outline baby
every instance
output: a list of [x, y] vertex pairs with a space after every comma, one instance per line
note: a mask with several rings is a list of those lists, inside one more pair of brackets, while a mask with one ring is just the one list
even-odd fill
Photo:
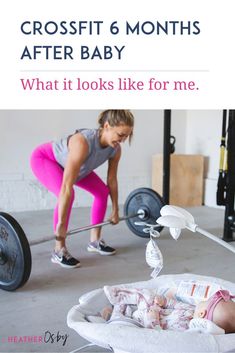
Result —
[[188, 323], [193, 318], [194, 306], [178, 300], [174, 297], [174, 293], [169, 290], [162, 295], [159, 295], [156, 290], [114, 287], [105, 286], [104, 289], [106, 295], [113, 307], [108, 307], [104, 308], [101, 314], [104, 319], [109, 320], [131, 318], [139, 322], [142, 327], [150, 328], [158, 330], [165, 329], [172, 329], [182, 331], [188, 329]]
[[227, 290], [219, 290], [206, 301], [202, 301], [195, 307], [194, 318], [203, 318], [211, 321], [221, 328], [225, 330], [225, 333], [235, 333], [235, 302], [231, 300], [235, 297], [235, 296], [231, 295]]
[[105, 286], [104, 289], [106, 295], [113, 307], [108, 307], [103, 310], [102, 315], [106, 320], [110, 318], [113, 319], [125, 316], [130, 317], [138, 321], [144, 327], [158, 329], [162, 329], [185, 330], [189, 328], [189, 324], [192, 319], [203, 318], [211, 321], [221, 328], [227, 333], [235, 333], [235, 303], [230, 299], [235, 298], [226, 290], [219, 290], [206, 301], [202, 301], [195, 305], [185, 303], [177, 298], [175, 288], [167, 289], [163, 295], [159, 295], [154, 290], [114, 287]]

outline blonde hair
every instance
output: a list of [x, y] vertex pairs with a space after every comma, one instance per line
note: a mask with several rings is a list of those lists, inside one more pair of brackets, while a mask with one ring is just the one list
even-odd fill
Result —
[[[111, 127], [119, 126], [121, 125], [125, 125], [133, 128], [134, 126], [134, 117], [130, 110], [106, 110], [102, 112], [101, 112], [98, 118], [98, 123], [101, 130], [104, 126], [105, 122], [108, 122]], [[133, 135], [133, 129], [131, 133], [129, 136], [129, 143], [131, 142]]]

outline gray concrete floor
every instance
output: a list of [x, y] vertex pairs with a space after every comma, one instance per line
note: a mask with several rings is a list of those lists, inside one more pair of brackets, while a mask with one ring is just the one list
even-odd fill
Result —
[[[105, 284], [117, 284], [149, 279], [151, 271], [145, 261], [145, 248], [148, 240], [132, 234], [123, 221], [117, 226], [107, 226], [103, 228], [103, 234], [105, 239], [109, 244], [117, 249], [117, 254], [113, 256], [102, 256], [88, 253], [85, 248], [89, 238], [89, 232], [81, 233], [70, 237], [67, 244], [72, 254], [80, 259], [82, 267], [78, 269], [68, 270], [50, 262], [50, 253], [53, 247], [53, 241], [31, 247], [33, 263], [31, 277], [24, 287], [14, 292], [1, 291], [0, 301], [1, 313], [0, 336], [0, 352], [68, 352], [87, 343], [76, 332], [68, 328], [66, 324], [66, 315], [70, 308], [77, 303], [80, 296], [89, 291], [101, 287]], [[227, 280], [234, 281], [235, 275], [235, 254], [201, 235], [184, 231], [178, 241], [173, 240], [166, 229], [163, 229], [158, 243], [164, 258], [164, 267], [161, 274], [190, 273], [219, 277]], [[41, 211], [39, 212], [26, 212], [12, 214], [22, 226], [29, 240], [52, 234], [52, 211]], [[198, 207], [189, 209], [195, 217], [196, 222], [201, 227], [218, 236], [222, 235], [224, 214], [223, 210], [204, 207]], [[52, 342], [20, 343], [11, 343], [7, 340], [27, 336], [49, 338], [49, 332], [54, 335], [69, 335], [65, 345], [62, 340]], [[73, 212], [70, 228], [89, 224], [89, 209], [74, 209]], [[98, 352], [105, 351], [99, 348], [88, 350]]]

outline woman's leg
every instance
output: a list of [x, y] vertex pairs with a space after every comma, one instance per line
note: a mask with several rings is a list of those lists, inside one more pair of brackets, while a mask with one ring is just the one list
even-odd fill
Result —
[[[41, 145], [34, 150], [31, 156], [31, 160], [30, 161], [32, 170], [37, 179], [51, 192], [58, 198], [60, 191], [62, 183], [63, 175], [63, 168], [59, 165], [55, 159], [53, 152], [52, 145], [50, 142], [45, 144]], [[58, 203], [54, 211], [54, 230], [55, 232], [58, 221]], [[74, 192], [73, 192], [67, 217], [67, 227], [68, 225], [71, 211], [74, 198]], [[56, 242], [57, 249], [65, 246], [65, 242]]]
[[[91, 193], [94, 197], [94, 199], [91, 211], [91, 224], [95, 224], [103, 222], [105, 215], [107, 207], [107, 203], [109, 194], [109, 188], [100, 178], [95, 172], [91, 172], [90, 174], [75, 184], [81, 188]], [[93, 228], [91, 231], [91, 242], [99, 241], [101, 232], [101, 227], [97, 228]]]
[[[88, 176], [76, 183], [76, 185], [91, 193], [94, 197], [91, 213], [91, 223], [95, 224], [103, 222], [107, 207], [107, 203], [109, 194], [109, 189], [107, 185], [99, 178], [95, 172], [91, 172]], [[111, 247], [106, 245], [104, 241], [100, 241], [101, 231], [101, 227], [91, 229], [91, 240], [86, 249], [90, 252], [98, 253], [102, 255], [112, 255], [117, 251]]]

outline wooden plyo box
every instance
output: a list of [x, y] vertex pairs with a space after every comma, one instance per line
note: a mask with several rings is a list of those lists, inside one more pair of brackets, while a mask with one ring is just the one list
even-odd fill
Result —
[[[189, 155], [171, 154], [170, 159], [170, 204], [174, 205], [183, 206], [199, 206], [203, 204], [203, 177], [204, 157], [201, 155]], [[163, 172], [163, 154], [157, 154], [152, 157], [152, 188], [156, 191], [162, 196]]]

